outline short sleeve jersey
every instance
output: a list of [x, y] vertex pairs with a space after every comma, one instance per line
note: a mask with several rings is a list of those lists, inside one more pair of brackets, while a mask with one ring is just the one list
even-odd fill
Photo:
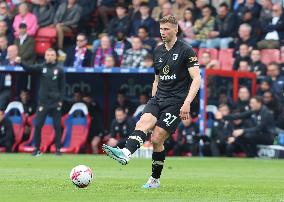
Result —
[[165, 101], [171, 103], [183, 103], [188, 93], [190, 85], [192, 80], [189, 74], [188, 69], [192, 67], [199, 67], [198, 60], [196, 55], [192, 48], [183, 41], [177, 40], [173, 47], [169, 50], [167, 50], [164, 44], [157, 47], [154, 52], [154, 66], [155, 74], [159, 76], [159, 80], [156, 95], [156, 99], [159, 101]]

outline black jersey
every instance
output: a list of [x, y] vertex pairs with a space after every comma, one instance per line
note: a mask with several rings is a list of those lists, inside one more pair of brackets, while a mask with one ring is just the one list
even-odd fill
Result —
[[196, 66], [199, 66], [197, 57], [195, 53], [192, 48], [183, 41], [177, 40], [173, 47], [168, 51], [164, 44], [157, 47], [154, 52], [154, 66], [155, 74], [159, 76], [159, 80], [156, 95], [157, 101], [164, 101], [172, 103], [183, 103], [189, 91], [189, 87], [192, 81], [188, 71], [188, 68]]

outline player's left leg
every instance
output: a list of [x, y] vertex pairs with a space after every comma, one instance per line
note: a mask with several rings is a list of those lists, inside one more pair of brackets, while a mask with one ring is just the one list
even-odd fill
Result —
[[159, 181], [162, 172], [165, 159], [166, 155], [164, 144], [165, 141], [168, 137], [168, 132], [164, 129], [158, 126], [156, 126], [151, 137], [151, 141], [153, 145], [152, 164], [152, 174], [151, 176], [145, 185], [143, 185], [143, 188], [159, 188], [160, 186], [160, 179]]

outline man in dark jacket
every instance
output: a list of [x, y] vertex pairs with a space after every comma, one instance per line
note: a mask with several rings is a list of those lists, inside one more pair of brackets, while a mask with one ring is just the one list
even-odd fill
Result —
[[81, 33], [77, 35], [76, 42], [76, 47], [71, 47], [67, 52], [67, 58], [65, 62], [65, 66], [72, 67], [91, 67], [92, 65], [92, 53], [87, 47], [87, 38], [85, 34]]
[[117, 107], [115, 111], [115, 119], [112, 121], [110, 129], [110, 138], [107, 144], [113, 147], [119, 146], [117, 147], [123, 148], [125, 145], [126, 141], [131, 133], [133, 132], [135, 126], [133, 120], [127, 117], [127, 115], [124, 109], [120, 107]]
[[218, 10], [218, 15], [216, 16], [214, 30], [209, 33], [209, 38], [211, 38], [206, 41], [206, 47], [209, 48], [221, 48], [226, 49], [224, 48], [229, 48], [229, 43], [233, 41], [233, 38], [237, 30], [236, 31], [237, 25], [237, 19], [235, 15], [229, 12], [229, 6], [225, 3], [221, 3]]
[[40, 1], [32, 1], [33, 5], [32, 10], [33, 14], [37, 17], [38, 25], [41, 29], [41, 27], [45, 27], [50, 25], [53, 24], [53, 19], [55, 14], [55, 10], [52, 4], [47, 0], [42, 0]]
[[36, 117], [36, 122], [34, 135], [35, 139], [35, 150], [33, 154], [35, 156], [41, 155], [40, 151], [41, 130], [47, 116], [49, 113], [52, 117], [56, 136], [55, 145], [56, 143], [56, 154], [60, 154], [61, 128], [61, 110], [64, 93], [65, 87], [65, 77], [63, 69], [59, 67], [56, 61], [56, 51], [53, 49], [48, 49], [45, 53], [45, 63], [29, 66], [21, 62], [21, 58], [17, 57], [15, 62], [20, 64], [26, 71], [34, 72], [38, 74], [40, 79], [39, 100], [37, 112]]
[[251, 127], [240, 129], [234, 130], [232, 134], [233, 138], [237, 138], [241, 136], [244, 138], [245, 150], [247, 156], [252, 157], [257, 156], [257, 145], [259, 144], [268, 145], [273, 144], [275, 132], [275, 124], [273, 114], [264, 106], [262, 102], [262, 98], [258, 96], [250, 98], [250, 111], [244, 112], [239, 114], [235, 114], [224, 116], [224, 120], [249, 119], [252, 123]]
[[11, 121], [6, 117], [5, 116], [4, 111], [0, 110], [0, 147], [5, 147], [6, 151], [7, 152], [11, 152], [14, 141], [13, 129]]
[[130, 31], [130, 19], [127, 13], [127, 7], [121, 4], [118, 4], [116, 7], [116, 17], [113, 18], [108, 25], [108, 32], [109, 36], [115, 36], [115, 35], [118, 30], [121, 31], [126, 35], [128, 35]]

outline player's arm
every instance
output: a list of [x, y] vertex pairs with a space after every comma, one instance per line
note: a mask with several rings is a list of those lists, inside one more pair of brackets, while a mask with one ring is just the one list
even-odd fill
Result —
[[34, 65], [27, 65], [26, 63], [22, 62], [22, 61], [21, 57], [16, 57], [15, 62], [16, 63], [21, 66], [22, 66], [25, 71], [32, 72], [41, 72], [42, 70], [41, 65], [36, 64]]
[[192, 82], [190, 87], [189, 92], [185, 100], [185, 102], [192, 103], [192, 102], [196, 95], [200, 87], [201, 83], [201, 78], [200, 71], [199, 67], [195, 66], [195, 67], [188, 68], [190, 69], [188, 70], [190, 75], [192, 79]]
[[157, 88], [159, 80], [159, 75], [155, 75], [155, 77], [152, 88], [152, 96], [155, 96], [157, 91]]
[[190, 106], [198, 91], [200, 87], [201, 83], [201, 78], [199, 66], [198, 61], [198, 59], [192, 49], [188, 49], [186, 59], [187, 61], [186, 66], [188, 69], [189, 74], [192, 80], [191, 86], [190, 86], [188, 94], [180, 110], [180, 115], [181, 119], [189, 119]]

